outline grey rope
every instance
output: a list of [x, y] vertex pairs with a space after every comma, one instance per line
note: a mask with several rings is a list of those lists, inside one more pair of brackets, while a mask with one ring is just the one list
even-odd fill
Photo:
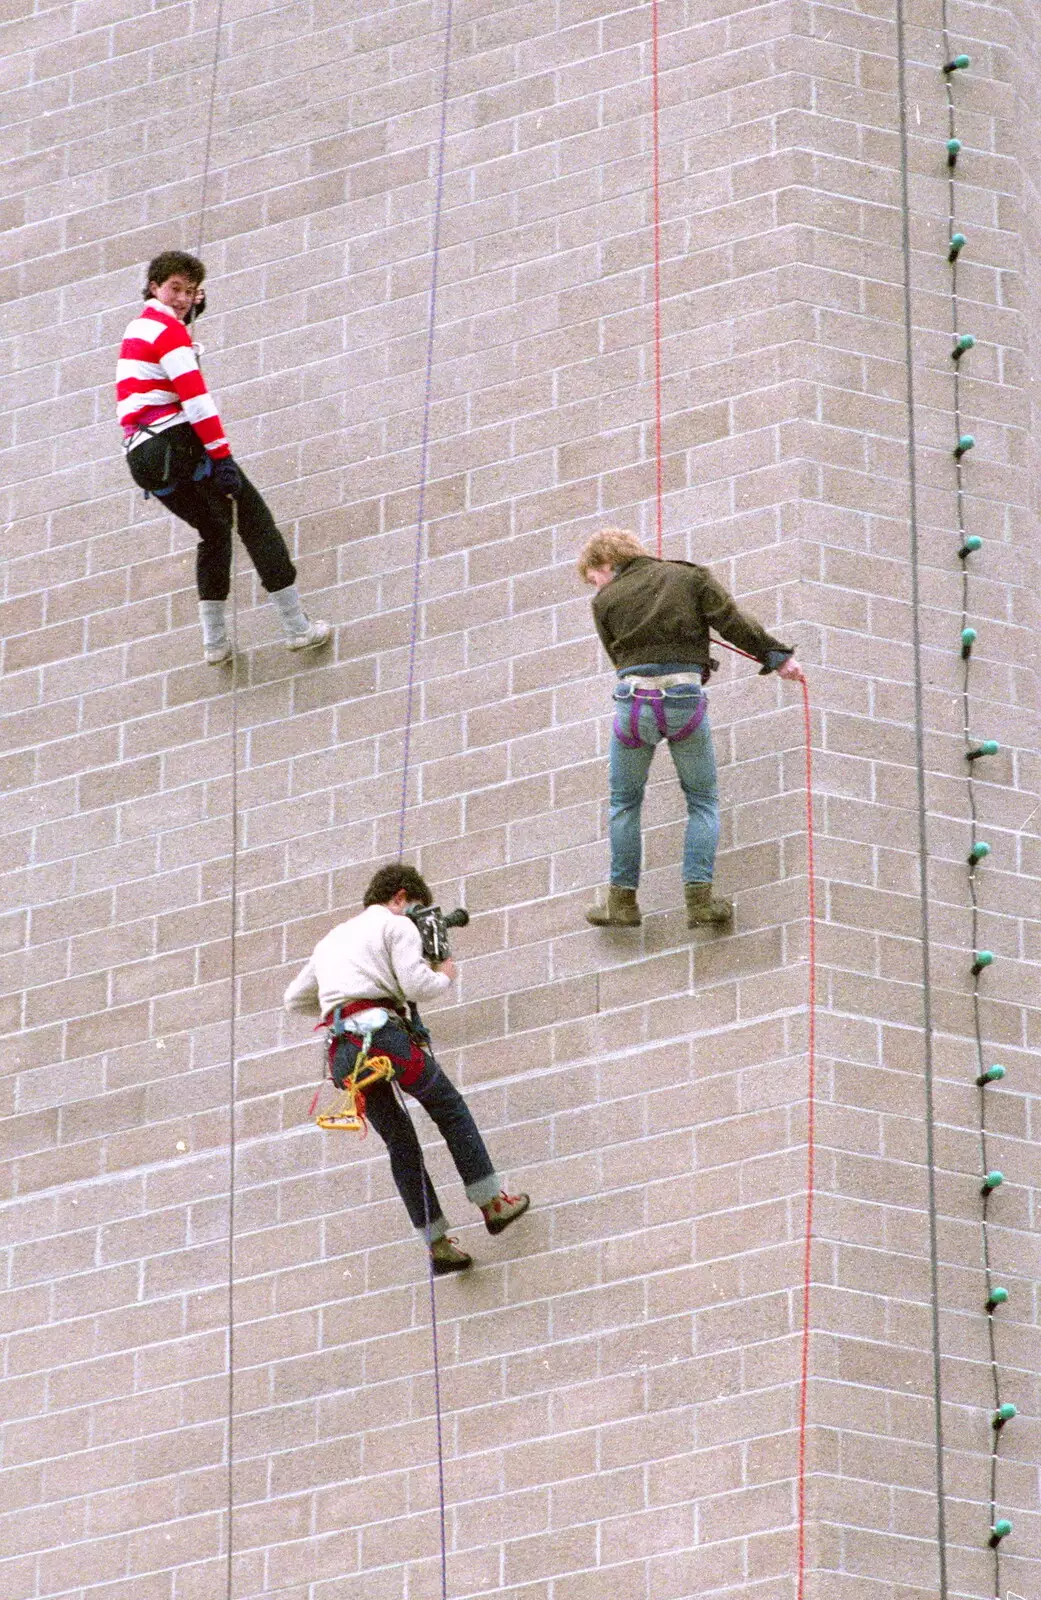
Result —
[[228, 1142], [229, 1146], [227, 1292], [228, 1315], [226, 1345], [227, 1375], [227, 1529], [226, 1578], [227, 1600], [233, 1600], [233, 1561], [235, 1373], [235, 1247], [237, 1148], [236, 1112], [237, 1100], [237, 948], [239, 810], [238, 795], [238, 756], [239, 734], [237, 634], [237, 563], [238, 507], [234, 498], [231, 503], [232, 511], [231, 608], [232, 678], [230, 701], [230, 735], [231, 739], [230, 790], [231, 825], [229, 890], [230, 904], [229, 980], [230, 988], [228, 1096]]
[[925, 1110], [931, 1310], [933, 1402], [934, 1414], [939, 1600], [948, 1600], [947, 1552], [937, 1219], [932, 995], [931, 990], [929, 900], [922, 649], [920, 614], [921, 603], [919, 558], [911, 250], [905, 18], [904, 0], [896, 0], [896, 19], [901, 180], [904, 321], [908, 434], [909, 518], [911, 581], [913, 678], [915, 728], [923, 1029]]
[[204, 236], [204, 223], [207, 204], [213, 130], [215, 115], [216, 92], [220, 55], [220, 47], [224, 0], [217, 0], [216, 18], [214, 25], [214, 48], [210, 73], [210, 82], [199, 203], [196, 254], [201, 255]]
[[[227, 1600], [233, 1600], [234, 1454], [235, 1384], [235, 1232], [237, 1139], [236, 1122], [237, 1086], [237, 958], [239, 813], [238, 802], [238, 754], [239, 732], [237, 634], [237, 564], [238, 514], [237, 501], [231, 500], [231, 640], [232, 644], [230, 732], [231, 742], [230, 777], [231, 830], [230, 851], [229, 983], [230, 987], [228, 1087], [228, 1156], [227, 1317], [226, 1348], [227, 1389], [226, 1564], [225, 1583]], [[195, 254], [202, 255], [210, 170], [223, 15], [223, 0], [217, 0], [200, 191]]]

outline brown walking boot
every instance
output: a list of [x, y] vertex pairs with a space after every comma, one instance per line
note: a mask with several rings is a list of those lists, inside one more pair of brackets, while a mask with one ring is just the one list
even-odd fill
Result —
[[722, 926], [730, 924], [733, 919], [733, 903], [726, 899], [712, 897], [712, 882], [707, 883], [688, 883], [684, 885], [688, 928], [692, 929], [703, 926], [715, 925]]
[[442, 1275], [463, 1271], [472, 1266], [473, 1258], [467, 1253], [458, 1248], [454, 1239], [447, 1237], [442, 1237], [432, 1242], [430, 1249], [432, 1268], [435, 1275]]
[[589, 908], [586, 913], [586, 920], [594, 926], [638, 927], [642, 920], [635, 889], [611, 885], [608, 889], [608, 899], [606, 907], [598, 903]]
[[530, 1197], [526, 1194], [511, 1196], [504, 1191], [481, 1207], [488, 1233], [496, 1235], [502, 1231], [514, 1220], [526, 1212], [530, 1204]]

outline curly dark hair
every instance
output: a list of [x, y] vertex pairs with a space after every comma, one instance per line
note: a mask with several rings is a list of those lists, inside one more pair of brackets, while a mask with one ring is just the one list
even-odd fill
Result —
[[402, 862], [392, 862], [377, 870], [365, 891], [363, 902], [365, 908], [374, 905], [386, 905], [400, 890], [404, 889], [410, 901], [418, 901], [425, 906], [431, 905], [433, 901], [431, 890], [424, 879], [414, 867]]
[[201, 285], [206, 275], [206, 269], [202, 261], [187, 252], [176, 250], [170, 250], [161, 253], [152, 259], [147, 268], [145, 285], [142, 291], [142, 297], [147, 300], [151, 297], [151, 284], [155, 283], [160, 286], [174, 275], [181, 275], [196, 285]]

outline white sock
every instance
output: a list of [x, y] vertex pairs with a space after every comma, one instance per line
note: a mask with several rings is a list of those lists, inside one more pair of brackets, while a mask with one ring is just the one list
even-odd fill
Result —
[[203, 632], [204, 648], [209, 649], [221, 648], [229, 642], [226, 627], [226, 602], [199, 600], [199, 614]]
[[308, 633], [309, 621], [303, 609], [297, 586], [293, 584], [280, 591], [272, 592], [269, 597], [279, 615], [285, 635], [289, 639]]

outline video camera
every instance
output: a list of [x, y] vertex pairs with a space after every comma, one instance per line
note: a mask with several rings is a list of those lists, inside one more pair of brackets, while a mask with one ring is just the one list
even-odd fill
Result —
[[441, 963], [451, 955], [448, 935], [448, 929], [466, 926], [470, 922], [469, 913], [460, 907], [444, 915], [439, 906], [424, 906], [417, 904], [411, 904], [406, 907], [406, 914], [413, 922], [420, 932], [424, 957], [432, 963]]

